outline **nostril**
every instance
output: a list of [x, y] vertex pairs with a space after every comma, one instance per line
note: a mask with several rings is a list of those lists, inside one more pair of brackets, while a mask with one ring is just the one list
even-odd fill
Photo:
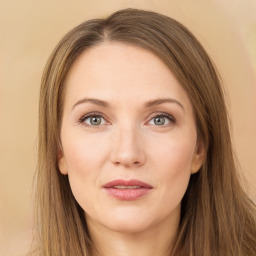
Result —
[[140, 164], [140, 162], [138, 161], [133, 162], [131, 161], [125, 162], [127, 161], [123, 161], [121, 162], [118, 161], [114, 162], [114, 165], [118, 166], [122, 165], [127, 166], [139, 166]]

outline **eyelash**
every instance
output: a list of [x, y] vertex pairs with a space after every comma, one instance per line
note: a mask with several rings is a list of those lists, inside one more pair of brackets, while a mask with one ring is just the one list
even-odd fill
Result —
[[[98, 117], [102, 118], [108, 123], [104, 117], [104, 115], [100, 113], [94, 112], [93, 113], [89, 113], [83, 116], [79, 119], [78, 123], [81, 124], [85, 125], [87, 127], [99, 128], [103, 125], [102, 124], [98, 125], [89, 125], [85, 123], [85, 120], [94, 117]], [[164, 127], [174, 125], [176, 123], [176, 119], [171, 115], [167, 113], [163, 112], [156, 114], [150, 118], [150, 119], [147, 123], [154, 119], [154, 118], [161, 117], [167, 118], [170, 123], [171, 124], [165, 124], [158, 127]], [[159, 125], [155, 125], [156, 127]]]

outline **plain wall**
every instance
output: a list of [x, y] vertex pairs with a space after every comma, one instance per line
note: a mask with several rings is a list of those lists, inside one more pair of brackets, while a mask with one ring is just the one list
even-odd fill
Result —
[[86, 19], [105, 16], [118, 9], [129, 7], [141, 8], [160, 12], [176, 19], [189, 28], [203, 45], [214, 61], [221, 75], [228, 95], [227, 100], [230, 112], [232, 124], [232, 136], [238, 158], [240, 162], [243, 175], [248, 179], [247, 189], [250, 196], [256, 201], [256, 175], [255, 171], [256, 161], [256, 43], [256, 2], [252, 0], [239, 0], [235, 1], [223, 0], [177, 0], [119, 1], [110, 0], [106, 1], [95, 0], [91, 1], [46, 0], [16, 1], [1, 0], [0, 5], [0, 256], [7, 256], [22, 255], [28, 248], [31, 240], [33, 217], [32, 218], [33, 178], [36, 166], [37, 125], [38, 113], [38, 98], [41, 74], [49, 54], [60, 39], [66, 32]]

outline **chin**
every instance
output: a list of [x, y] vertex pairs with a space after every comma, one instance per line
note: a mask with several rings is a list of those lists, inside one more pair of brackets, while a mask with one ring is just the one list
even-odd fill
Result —
[[126, 220], [118, 221], [120, 220], [116, 220], [109, 223], [104, 223], [105, 227], [115, 232], [124, 233], [139, 233], [147, 230], [150, 229], [151, 225], [151, 223], [146, 223], [145, 221], [141, 222], [137, 221], [139, 220], [134, 221]]
[[147, 215], [147, 213], [139, 211], [132, 211], [131, 209], [130, 213], [127, 208], [126, 211], [121, 211], [123, 212], [117, 211], [118, 212], [113, 211], [108, 214], [101, 219], [100, 222], [107, 228], [111, 230], [116, 232], [127, 233], [135, 233], [142, 232], [148, 229], [153, 226], [157, 218], [152, 218], [152, 214], [151, 216]]
[[131, 203], [110, 205], [105, 203], [104, 205], [103, 202], [99, 208], [99, 203], [93, 211], [87, 211], [87, 222], [89, 229], [95, 227], [99, 230], [100, 226], [105, 228], [114, 232], [125, 233], [139, 233], [159, 228], [163, 228], [163, 226], [170, 225], [171, 227], [174, 223], [178, 223], [180, 214], [180, 204], [176, 205], [176, 207], [165, 208], [161, 210], [159, 208], [161, 207], [155, 207], [151, 204], [152, 205], [148, 205], [137, 203]]

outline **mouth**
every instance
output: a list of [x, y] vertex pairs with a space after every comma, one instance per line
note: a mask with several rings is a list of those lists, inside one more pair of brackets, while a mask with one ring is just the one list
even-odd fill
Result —
[[148, 194], [153, 188], [152, 186], [148, 184], [138, 180], [124, 180], [118, 179], [120, 180], [115, 180], [108, 183], [103, 186], [105, 190], [110, 196], [120, 200], [130, 201], [132, 200], [136, 200]]

